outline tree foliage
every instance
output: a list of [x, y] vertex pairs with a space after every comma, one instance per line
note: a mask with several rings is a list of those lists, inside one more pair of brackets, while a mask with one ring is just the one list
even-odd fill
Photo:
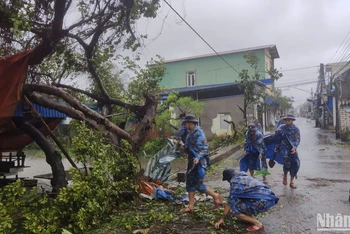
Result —
[[[124, 50], [136, 51], [142, 44], [142, 39], [146, 35], [136, 35], [134, 28], [140, 18], [154, 18], [160, 5], [157, 0], [152, 1], [142, 0], [125, 0], [121, 1], [107, 0], [42, 0], [38, 1], [28, 0], [17, 0], [15, 1], [3, 1], [0, 6], [2, 20], [0, 24], [0, 36], [2, 43], [2, 55], [7, 56], [19, 51], [33, 48], [33, 65], [30, 69], [28, 83], [24, 88], [24, 93], [33, 101], [39, 104], [62, 111], [71, 117], [85, 121], [93, 128], [102, 130], [109, 128], [115, 137], [128, 140], [136, 150], [140, 145], [147, 130], [155, 115], [156, 101], [154, 94], [154, 88], [162, 75], [162, 70], [155, 75], [156, 66], [152, 68], [139, 69], [136, 79], [144, 81], [138, 88], [138, 93], [142, 94], [144, 105], [135, 105], [125, 102], [126, 98], [125, 88], [121, 83], [115, 68], [116, 64], [120, 58], [119, 51]], [[140, 131], [135, 131], [136, 136], [131, 136], [122, 129], [109, 123], [105, 126], [103, 116], [95, 116], [87, 110], [76, 105], [79, 97], [79, 93], [95, 100], [100, 107], [105, 107], [109, 113], [113, 111], [113, 107], [118, 106], [139, 115], [141, 120]], [[81, 89], [71, 84], [84, 81], [91, 84], [86, 88]], [[63, 99], [67, 104], [63, 105], [56, 100]], [[46, 54], [42, 52], [44, 46]], [[133, 100], [127, 99], [132, 103]]]
[[[244, 58], [249, 65], [251, 69], [242, 69], [239, 75], [239, 79], [238, 81], [239, 87], [244, 93], [244, 105], [242, 111], [245, 119], [247, 122], [247, 109], [248, 105], [253, 104], [259, 104], [264, 97], [266, 97], [265, 86], [258, 81], [263, 78], [260, 74], [261, 72], [259, 69], [259, 59], [254, 52], [247, 52], [244, 56]], [[283, 75], [275, 69], [272, 69], [268, 71], [271, 79], [277, 80]]]
[[284, 108], [284, 110], [291, 109], [293, 105], [291, 104], [294, 102], [292, 98], [287, 97], [283, 95], [282, 94], [281, 90], [277, 89], [276, 91], [275, 89], [274, 97], [277, 102], [278, 100], [279, 106], [279, 108], [283, 110]]
[[[135, 32], [135, 26], [140, 18], [154, 18], [160, 6], [159, 0], [76, 0], [6, 0], [0, 2], [0, 56], [4, 57], [12, 55], [20, 51], [31, 50], [29, 61], [30, 66], [23, 92], [31, 101], [43, 106], [61, 111], [70, 117], [84, 122], [91, 128], [101, 131], [108, 131], [107, 136], [118, 151], [121, 140], [125, 140], [131, 145], [134, 155], [144, 142], [148, 132], [155, 118], [157, 106], [157, 99], [155, 93], [158, 89], [158, 83], [165, 71], [161, 68], [161, 62], [151, 61], [156, 65], [143, 68], [137, 67], [135, 63], [124, 68], [133, 71], [136, 77], [130, 85], [130, 92], [139, 96], [131, 99], [122, 83], [121, 74], [122, 67], [118, 67], [123, 61], [120, 52], [125, 49], [135, 53], [142, 44], [142, 40], [147, 35], [140, 35]], [[127, 132], [119, 122], [115, 123], [103, 116], [123, 111], [131, 115], [137, 115], [139, 121], [136, 130], [131, 133]], [[104, 112], [97, 113], [85, 106], [86, 102], [98, 105]]]
[[199, 116], [203, 114], [205, 103], [195, 100], [190, 97], [182, 97], [175, 93], [170, 93], [167, 98], [162, 104], [158, 106], [158, 113], [156, 117], [155, 126], [155, 134], [146, 142], [142, 148], [140, 152], [143, 156], [144, 152], [146, 156], [152, 156], [160, 150], [166, 145], [166, 138], [172, 136], [176, 130], [181, 127], [181, 122], [176, 115], [179, 115], [179, 111], [182, 111], [186, 113], [190, 113]]
[[[70, 172], [73, 178], [71, 186], [62, 189], [55, 199], [48, 196], [45, 192], [38, 196], [36, 188], [32, 191], [27, 193], [20, 180], [13, 184], [0, 189], [0, 198], [1, 202], [0, 213], [0, 233], [62, 233], [62, 228], [65, 228], [73, 233], [87, 233], [92, 230], [98, 228], [101, 223], [107, 222], [113, 211], [121, 205], [125, 196], [125, 192], [131, 192], [135, 191], [134, 184], [134, 176], [129, 172], [135, 172], [136, 166], [136, 160], [132, 153], [130, 145], [125, 141], [122, 142], [123, 153], [116, 152], [113, 145], [104, 137], [107, 132], [101, 132], [87, 128], [84, 123], [75, 123], [78, 133], [73, 140], [73, 150], [76, 156], [76, 160], [81, 163], [87, 163], [94, 168], [88, 173], [82, 173], [77, 169], [73, 168]], [[114, 178], [122, 178], [117, 180]]]
[[146, 69], [143, 69], [136, 64], [134, 60], [132, 60], [127, 56], [125, 60], [126, 67], [130, 70], [135, 73], [135, 79], [130, 82], [128, 86], [128, 97], [134, 102], [138, 103], [142, 103], [149, 93], [157, 93], [161, 90], [160, 83], [163, 77], [166, 72], [166, 68], [164, 64], [164, 59], [158, 55], [158, 60], [152, 60], [146, 64]]
[[181, 124], [180, 120], [176, 118], [178, 118], [179, 112], [183, 111], [184, 113], [191, 114], [198, 116], [202, 115], [205, 107], [205, 103], [195, 100], [190, 97], [182, 97], [178, 95], [180, 94], [174, 93], [170, 93], [167, 98], [163, 103], [163, 104], [158, 107], [158, 110], [162, 113], [157, 116], [156, 121], [157, 125], [157, 129], [163, 134], [161, 135], [166, 135], [174, 131], [174, 128], [170, 124], [180, 129]]

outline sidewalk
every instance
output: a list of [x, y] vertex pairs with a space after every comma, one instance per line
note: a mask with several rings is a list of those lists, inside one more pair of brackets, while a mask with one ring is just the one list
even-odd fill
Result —
[[317, 133], [318, 133], [319, 141], [322, 144], [329, 144], [333, 145], [342, 144], [347, 144], [346, 142], [342, 142], [340, 139], [336, 139], [336, 135], [335, 130], [320, 129], [316, 129], [318, 130]]
[[243, 143], [236, 143], [238, 144], [228, 146], [226, 147], [220, 148], [214, 155], [210, 156], [210, 160], [211, 164], [215, 164], [229, 157], [234, 154], [238, 151], [243, 148]]

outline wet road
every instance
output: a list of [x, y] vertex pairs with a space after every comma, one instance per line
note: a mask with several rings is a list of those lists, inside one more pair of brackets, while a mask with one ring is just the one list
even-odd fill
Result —
[[[32, 152], [28, 152], [26, 158], [25, 165], [28, 167], [18, 174], [20, 178], [32, 178], [35, 176], [44, 174], [48, 174], [52, 173], [51, 167], [49, 165], [46, 161], [45, 157], [31, 157], [30, 154]], [[178, 172], [185, 169], [187, 165], [187, 162], [185, 158], [180, 158], [178, 159], [171, 161], [172, 175], [173, 178], [177, 173]], [[72, 167], [68, 160], [61, 154], [62, 158], [62, 162], [64, 166], [65, 170], [69, 170]], [[144, 157], [140, 157], [140, 162], [143, 168], [145, 168], [149, 160], [149, 158]], [[45, 185], [45, 186], [50, 184], [50, 181], [46, 179], [38, 179], [39, 184], [41, 185]], [[77, 164], [79, 168], [83, 168], [83, 164], [75, 163]]]
[[[268, 176], [270, 188], [280, 197], [279, 203], [273, 208], [268, 211], [264, 216], [259, 218], [265, 224], [265, 233], [343, 233], [334, 231], [322, 232], [317, 231], [317, 213], [328, 213], [335, 216], [339, 213], [345, 215], [350, 215], [349, 188], [350, 190], [350, 152], [349, 148], [339, 145], [329, 145], [329, 139], [322, 137], [318, 134], [321, 130], [314, 128], [314, 122], [309, 122], [305, 119], [297, 119], [296, 124], [300, 129], [301, 133], [301, 143], [298, 149], [301, 165], [297, 180], [294, 181], [298, 187], [295, 191], [288, 186], [282, 185], [282, 166], [277, 164], [274, 168], [269, 170], [272, 175]], [[224, 183], [220, 180], [222, 169], [229, 165], [238, 166], [237, 160], [231, 158], [219, 164], [212, 175], [208, 175], [208, 184], [215, 188], [221, 188], [227, 192], [229, 188], [228, 182]]]
[[[295, 191], [288, 186], [282, 185], [282, 166], [277, 164], [274, 168], [269, 170], [272, 175], [268, 177], [271, 189], [280, 197], [279, 203], [258, 219], [265, 224], [265, 231], [261, 233], [337, 233], [333, 231], [329, 232], [317, 232], [317, 213], [329, 213], [333, 215], [341, 214], [350, 215], [349, 188], [350, 190], [350, 149], [339, 145], [330, 145], [330, 141], [325, 137], [320, 137], [319, 133], [321, 130], [314, 128], [314, 123], [307, 122], [306, 119], [298, 119], [295, 124], [300, 128], [301, 134], [301, 143], [298, 149], [301, 165], [297, 180], [295, 182], [298, 187]], [[229, 184], [221, 180], [221, 174], [223, 169], [230, 166], [237, 168], [238, 162], [234, 158], [242, 154], [242, 152], [237, 152], [236, 154], [214, 166], [214, 171], [206, 176], [206, 183], [213, 188], [220, 189], [223, 195], [227, 195], [229, 188]], [[27, 158], [27, 165], [32, 166], [19, 175], [29, 177], [39, 174], [52, 172], [43, 158]], [[185, 167], [185, 160], [176, 161], [172, 166], [174, 173]], [[69, 168], [69, 163], [64, 159], [65, 168]], [[49, 181], [43, 180], [44, 183]], [[142, 162], [145, 164], [146, 160]]]

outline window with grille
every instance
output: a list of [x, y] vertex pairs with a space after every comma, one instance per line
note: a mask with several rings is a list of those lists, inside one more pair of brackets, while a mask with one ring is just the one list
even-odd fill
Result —
[[187, 72], [187, 87], [195, 86], [196, 80], [195, 76], [195, 72], [194, 71], [191, 71]]

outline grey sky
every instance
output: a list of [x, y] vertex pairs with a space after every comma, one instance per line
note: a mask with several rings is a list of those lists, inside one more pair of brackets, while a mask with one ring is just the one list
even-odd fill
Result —
[[[350, 29], [350, 1], [345, 0], [236, 0], [169, 0], [173, 7], [218, 51], [224, 51], [261, 45], [276, 44], [281, 58], [275, 61], [275, 67], [282, 70], [310, 66], [315, 66], [321, 63], [328, 63]], [[205, 43], [200, 40], [170, 9], [162, 2], [162, 7], [156, 19], [150, 20], [144, 20], [138, 23], [137, 28], [138, 33], [148, 33], [148, 38], [145, 42], [146, 47], [142, 49], [142, 59], [147, 60], [158, 54], [167, 59], [172, 59], [208, 53], [212, 52]], [[284, 76], [277, 84], [287, 83], [294, 80], [308, 80], [317, 79], [317, 68], [296, 71], [284, 72]], [[301, 90], [291, 89], [283, 91], [286, 96], [295, 96], [296, 104], [300, 104], [309, 94]], [[309, 90], [317, 84], [300, 86], [298, 88]]]

